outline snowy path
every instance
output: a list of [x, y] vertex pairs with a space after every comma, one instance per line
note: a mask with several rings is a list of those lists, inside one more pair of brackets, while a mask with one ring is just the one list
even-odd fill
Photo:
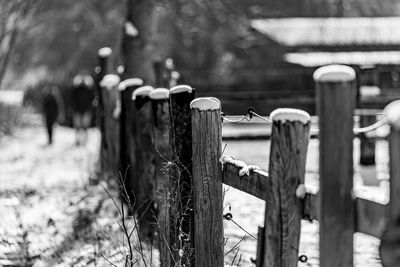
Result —
[[33, 263], [37, 266], [50, 266], [54, 264], [45, 264], [43, 258], [56, 256], [57, 246], [63, 243], [73, 227], [73, 219], [79, 205], [80, 200], [87, 195], [85, 187], [88, 183], [89, 176], [95, 163], [98, 152], [99, 133], [95, 130], [89, 130], [89, 141], [84, 148], [75, 146], [75, 135], [72, 129], [61, 127], [55, 128], [55, 143], [51, 146], [46, 146], [46, 137], [39, 118], [37, 118], [38, 123], [18, 130], [13, 137], [5, 137], [0, 142], [0, 266], [29, 266]]

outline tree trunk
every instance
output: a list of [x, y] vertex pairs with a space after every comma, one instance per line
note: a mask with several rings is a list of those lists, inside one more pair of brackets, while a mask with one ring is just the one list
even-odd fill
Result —
[[124, 30], [122, 46], [122, 57], [125, 68], [124, 78], [138, 77], [143, 79], [146, 84], [155, 85], [155, 76], [153, 66], [153, 62], [157, 60], [164, 60], [172, 54], [175, 31], [174, 18], [175, 10], [172, 1], [154, 0], [147, 1], [139, 0], [129, 0], [127, 3], [127, 19], [124, 26]]

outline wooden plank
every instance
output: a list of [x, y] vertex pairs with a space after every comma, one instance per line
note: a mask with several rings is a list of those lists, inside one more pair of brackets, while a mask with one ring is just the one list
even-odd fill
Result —
[[387, 206], [383, 204], [377, 202], [362, 198], [355, 198], [355, 231], [357, 232], [364, 233], [381, 239], [386, 224], [386, 220]]
[[253, 170], [247, 175], [241, 175], [239, 174], [243, 167], [233, 164], [235, 163], [223, 162], [223, 183], [227, 185], [235, 188], [265, 201], [268, 183], [268, 175], [266, 172], [259, 170]]
[[[194, 266], [194, 259], [193, 255], [194, 249], [194, 222], [192, 178], [193, 174], [192, 169], [192, 138], [191, 115], [190, 104], [194, 97], [194, 90], [189, 86], [181, 85], [170, 88], [170, 113], [171, 119], [170, 138], [170, 142], [172, 150], [172, 161], [173, 167], [170, 172], [170, 245], [172, 256], [179, 266]], [[183, 253], [179, 253], [180, 249]]]
[[104, 112], [104, 126], [107, 130], [103, 133], [105, 138], [105, 147], [107, 148], [104, 152], [106, 161], [104, 165], [103, 171], [107, 177], [108, 176], [117, 179], [118, 175], [119, 165], [119, 131], [120, 99], [120, 95], [118, 89], [118, 85], [121, 79], [117, 75], [109, 74], [105, 75], [100, 84], [104, 90], [101, 90], [103, 100]]
[[355, 73], [352, 68], [341, 65], [331, 65], [317, 69], [314, 74], [317, 91], [317, 113], [319, 117], [319, 137], [320, 143], [319, 147], [320, 153], [319, 161], [320, 179], [320, 265], [326, 267], [353, 267], [354, 204], [352, 195], [353, 183], [353, 112], [356, 92], [355, 83]]
[[153, 127], [154, 160], [156, 188], [156, 200], [158, 209], [157, 224], [159, 229], [158, 234], [159, 239], [158, 243], [160, 251], [160, 260], [161, 266], [175, 266], [175, 263], [170, 262], [173, 260], [170, 251], [170, 229], [169, 218], [170, 196], [169, 198], [170, 188], [169, 177], [167, 169], [171, 161], [171, 156], [170, 135], [169, 137], [170, 129], [169, 96], [169, 90], [165, 88], [158, 88], [151, 91], [149, 94], [152, 104], [152, 108], [154, 116], [153, 119], [154, 122]]
[[125, 199], [130, 206], [134, 202], [135, 184], [133, 176], [133, 171], [135, 167], [136, 163], [135, 150], [136, 152], [135, 143], [135, 131], [134, 114], [135, 110], [133, 101], [132, 100], [132, 93], [144, 83], [140, 78], [130, 78], [121, 82], [119, 85], [121, 108], [120, 118], [120, 134], [119, 138], [120, 144], [119, 156], [120, 162], [119, 172], [120, 184], [124, 186], [124, 190], [122, 192]]
[[[304, 184], [306, 157], [309, 138], [310, 122], [310, 118], [309, 114], [301, 110], [289, 109], [277, 109], [271, 113], [270, 117], [273, 122], [272, 127], [270, 156], [269, 167], [269, 176], [266, 194], [265, 223], [265, 237], [263, 266], [292, 267], [297, 266], [300, 234], [300, 227], [302, 216], [302, 200], [306, 194]], [[298, 189], [305, 192], [299, 194]]]
[[107, 146], [105, 134], [106, 130], [104, 120], [104, 114], [105, 116], [104, 110], [102, 94], [102, 89], [100, 83], [103, 78], [110, 70], [110, 66], [109, 59], [111, 55], [112, 51], [109, 47], [104, 47], [98, 50], [97, 59], [97, 65], [95, 69], [96, 74], [95, 77], [96, 97], [97, 103], [96, 114], [97, 124], [100, 130], [101, 135], [100, 154], [100, 160], [101, 170], [106, 169], [107, 161], [106, 154]]
[[153, 199], [155, 194], [156, 187], [154, 162], [153, 131], [153, 117], [152, 106], [149, 96], [148, 98], [149, 93], [153, 88], [150, 86], [145, 86], [135, 89], [132, 98], [134, 101], [135, 110], [134, 114], [135, 118], [135, 126], [136, 166], [134, 169], [134, 177], [133, 177], [135, 204], [134, 209], [137, 211], [139, 220], [139, 233], [142, 240], [153, 240], [154, 237], [156, 221], [154, 220], [155, 208]]
[[389, 267], [400, 266], [400, 207], [400, 132], [400, 100], [397, 100], [388, 105], [385, 109], [385, 115], [391, 127], [391, 130], [389, 138], [389, 154], [390, 162], [389, 160], [390, 170], [390, 200], [388, 210], [388, 220], [387, 225], [381, 240], [380, 253], [382, 262], [385, 267]]
[[224, 253], [223, 246], [224, 242], [223, 225], [222, 170], [219, 160], [221, 155], [221, 106], [219, 102], [209, 98], [197, 98], [191, 102], [192, 119], [193, 179], [194, 201], [194, 214], [195, 254], [195, 266], [207, 266], [222, 267], [224, 264]]

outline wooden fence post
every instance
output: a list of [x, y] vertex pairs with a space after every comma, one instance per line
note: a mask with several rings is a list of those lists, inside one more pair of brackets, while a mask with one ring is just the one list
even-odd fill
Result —
[[134, 209], [137, 211], [139, 220], [139, 229], [140, 237], [145, 240], [152, 241], [155, 230], [156, 221], [154, 219], [154, 204], [153, 200], [156, 187], [155, 180], [153, 136], [153, 118], [152, 105], [149, 96], [149, 94], [154, 88], [150, 86], [143, 86], [136, 89], [132, 95], [132, 99], [134, 102], [135, 109], [134, 113], [135, 133], [135, 148], [136, 164], [133, 175], [133, 186], [135, 201], [135, 205]]
[[168, 167], [171, 161], [171, 147], [169, 141], [170, 125], [169, 102], [169, 90], [165, 88], [158, 88], [151, 91], [149, 94], [152, 104], [154, 117], [153, 140], [155, 152], [155, 176], [157, 188], [156, 197], [157, 201], [158, 211], [159, 240], [160, 256], [161, 266], [171, 266], [171, 256], [169, 244], [170, 244], [169, 209], [169, 186]]
[[104, 47], [98, 50], [97, 59], [97, 65], [95, 69], [96, 74], [95, 79], [97, 105], [96, 111], [97, 123], [101, 133], [100, 161], [101, 169], [106, 169], [106, 162], [107, 164], [106, 153], [107, 147], [105, 137], [105, 133], [106, 129], [104, 125], [104, 110], [102, 94], [102, 89], [100, 85], [100, 82], [103, 78], [110, 70], [110, 65], [109, 59], [112, 52], [111, 48], [107, 47]]
[[[170, 109], [171, 123], [170, 142], [172, 150], [172, 161], [174, 166], [170, 173], [170, 198], [171, 202], [170, 215], [170, 247], [174, 258], [178, 265], [194, 266], [193, 253], [194, 244], [193, 233], [194, 222], [193, 213], [192, 164], [192, 133], [190, 104], [194, 97], [194, 91], [190, 86], [184, 85], [179, 85], [170, 89]], [[179, 254], [180, 249], [183, 253]]]
[[[360, 133], [360, 165], [375, 165], [375, 140], [368, 138], [367, 133]], [[380, 94], [380, 89], [375, 86], [371, 86], [365, 87], [360, 88], [360, 102], [359, 106], [362, 106], [362, 102], [370, 102], [376, 99]], [[365, 127], [376, 123], [376, 115], [360, 115], [360, 127]]]
[[388, 210], [388, 221], [385, 230], [381, 239], [380, 253], [383, 266], [388, 267], [395, 267], [400, 266], [400, 198], [400, 99], [389, 104], [385, 109], [385, 115], [391, 127], [389, 139], [390, 172], [390, 200]]
[[347, 66], [339, 65], [331, 65], [320, 68], [314, 72], [314, 79], [316, 83], [317, 103], [317, 113], [319, 117], [319, 140], [320, 162], [319, 166], [320, 186], [319, 192], [320, 198], [320, 265], [326, 267], [353, 267], [354, 203], [352, 194], [353, 184], [353, 110], [356, 92], [355, 73], [353, 69]]
[[298, 263], [298, 253], [300, 233], [300, 225], [302, 217], [302, 198], [306, 195], [296, 196], [297, 191], [304, 191], [304, 184], [305, 168], [310, 126], [310, 117], [308, 113], [304, 111], [295, 109], [277, 109], [271, 113], [270, 117], [272, 121], [271, 144], [269, 166], [269, 185], [266, 194], [265, 225], [265, 238], [263, 266], [295, 267]]
[[223, 224], [222, 171], [222, 167], [219, 161], [221, 154], [221, 104], [209, 98], [199, 98], [192, 101], [190, 105], [192, 114], [192, 145], [194, 205], [194, 232], [195, 254], [195, 266], [209, 266], [220, 267], [224, 265], [223, 236]]
[[104, 172], [107, 172], [107, 175], [114, 177], [118, 175], [119, 163], [119, 126], [120, 104], [120, 98], [118, 90], [118, 86], [120, 79], [117, 75], [111, 74], [106, 74], [100, 83], [100, 85], [103, 89], [101, 93], [102, 93], [103, 104], [104, 108], [104, 125], [105, 129], [108, 129], [104, 132], [105, 140], [105, 145], [108, 149], [104, 151], [106, 161], [104, 164]]
[[132, 175], [135, 164], [135, 143], [134, 138], [135, 134], [134, 123], [134, 106], [132, 100], [132, 94], [135, 89], [143, 85], [143, 80], [138, 78], [131, 78], [123, 81], [119, 86], [121, 103], [120, 124], [120, 165], [119, 172], [121, 185], [125, 187], [122, 192], [124, 197], [129, 199], [125, 199], [131, 207], [134, 197], [134, 183]]

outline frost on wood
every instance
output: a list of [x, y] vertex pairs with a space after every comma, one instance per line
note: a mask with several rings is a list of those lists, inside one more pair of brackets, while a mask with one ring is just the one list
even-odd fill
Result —
[[386, 117], [389, 124], [397, 130], [400, 130], [400, 100], [396, 100], [387, 105], [384, 110], [384, 113]]
[[297, 109], [285, 108], [281, 108], [274, 110], [270, 115], [270, 119], [273, 121], [279, 121], [283, 122], [288, 121], [299, 121], [303, 123], [303, 124], [307, 124], [310, 120], [310, 115], [306, 112], [302, 110]]
[[306, 192], [306, 188], [304, 184], [299, 184], [297, 188], [295, 193], [296, 193], [297, 198], [302, 199], [304, 199], [306, 195], [307, 191]]
[[157, 88], [153, 90], [149, 93], [149, 95], [150, 99], [157, 100], [169, 99], [169, 93], [170, 93], [168, 89], [164, 88]]
[[321, 67], [316, 70], [313, 75], [314, 80], [320, 82], [346, 82], [355, 80], [356, 76], [354, 69], [348, 66], [344, 65], [330, 65], [322, 67]]
[[100, 83], [100, 86], [109, 90], [110, 90], [116, 87], [120, 83], [120, 79], [119, 76], [112, 74], [108, 74], [104, 76]]
[[151, 86], [144, 86], [137, 88], [132, 94], [132, 100], [136, 100], [136, 97], [139, 96], [149, 96], [149, 94], [154, 88]]
[[112, 52], [112, 49], [108, 47], [104, 47], [98, 50], [98, 56], [102, 58], [105, 58], [110, 56]]
[[229, 164], [231, 164], [238, 168], [240, 168], [239, 175], [240, 177], [245, 176], [249, 176], [252, 171], [256, 170], [260, 170], [261, 169], [257, 166], [253, 165], [248, 165], [244, 162], [239, 160], [235, 160], [233, 157], [229, 156], [222, 156], [220, 160], [223, 166], [228, 163]]
[[120, 91], [124, 91], [126, 88], [134, 86], [142, 86], [143, 84], [143, 80], [139, 78], [130, 78], [125, 80], [120, 83], [118, 88]]
[[172, 87], [170, 90], [170, 94], [175, 94], [184, 92], [191, 93], [192, 93], [193, 90], [192, 87], [191, 87], [187, 85], [179, 85]]
[[131, 21], [126, 21], [124, 25], [125, 29], [125, 34], [131, 37], [136, 37], [140, 34], [139, 33], [137, 29], [133, 24]]
[[190, 108], [193, 109], [195, 108], [201, 110], [216, 110], [220, 109], [221, 105], [218, 99], [209, 97], [203, 97], [201, 98], [197, 98], [193, 100], [190, 104]]
[[117, 100], [115, 108], [113, 111], [113, 117], [116, 121], [117, 120], [120, 118], [121, 110], [121, 100]]

